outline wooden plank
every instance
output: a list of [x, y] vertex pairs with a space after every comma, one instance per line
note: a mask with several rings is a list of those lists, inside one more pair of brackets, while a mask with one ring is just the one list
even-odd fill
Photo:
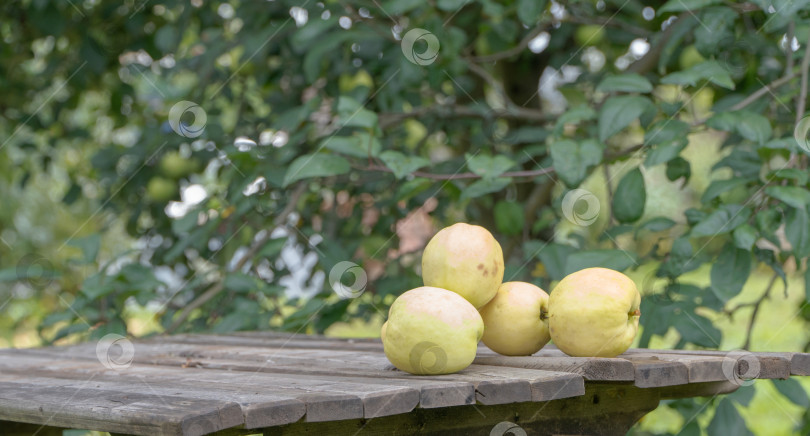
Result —
[[188, 335], [158, 336], [144, 341], [154, 343], [238, 346], [261, 348], [319, 349], [324, 350], [342, 350], [375, 351], [383, 352], [382, 342], [378, 339], [372, 340], [337, 339], [316, 337], [312, 338], [301, 337], [307, 335], [292, 335], [288, 338], [272, 336], [267, 337], [255, 336], [211, 335], [201, 334], [190, 334]]
[[[750, 352], [742, 350], [727, 351], [709, 350], [654, 350], [655, 354], [685, 356], [683, 355], [720, 357], [733, 360], [740, 373], [747, 375], [751, 378], [766, 379], [785, 379], [795, 372], [797, 376], [810, 370], [810, 356], [805, 353], [783, 353], [761, 352]], [[638, 349], [630, 349], [621, 356], [629, 356], [648, 353], [652, 350]], [[752, 359], [759, 361], [755, 364]], [[792, 368], [795, 360], [796, 367]]]
[[731, 380], [735, 371], [739, 371], [740, 362], [726, 362], [723, 358], [714, 356], [673, 355], [665, 354], [659, 354], [651, 351], [650, 353], [640, 353], [627, 356], [629, 360], [643, 359], [650, 360], [658, 360], [670, 362], [679, 362], [687, 367], [688, 383], [713, 382]]
[[659, 402], [658, 389], [640, 389], [628, 383], [589, 383], [584, 396], [541, 403], [532, 402], [497, 405], [464, 406], [439, 409], [418, 409], [409, 414], [386, 417], [372, 420], [352, 420], [340, 422], [316, 423], [297, 423], [272, 429], [267, 434], [290, 436], [312, 435], [349, 436], [382, 435], [433, 435], [498, 436], [527, 434], [534, 435], [623, 435], [646, 413], [656, 408]]
[[12, 382], [0, 382], [0, 419], [18, 422], [68, 428], [89, 429], [139, 435], [162, 436], [199, 436], [241, 425], [242, 413], [238, 403], [213, 400], [200, 400], [180, 397], [160, 398], [154, 395], [112, 392], [88, 387], [76, 388], [53, 386], [36, 386]]
[[[40, 371], [48, 371], [47, 376], [57, 376], [61, 373], [71, 373], [92, 376], [99, 373], [112, 373], [121, 378], [141, 377], [151, 385], [165, 382], [211, 389], [215, 398], [222, 390], [236, 392], [247, 389], [256, 392], [298, 399], [307, 403], [306, 420], [311, 421], [376, 417], [409, 412], [418, 405], [420, 392], [409, 387], [375, 385], [345, 382], [325, 377], [320, 378], [304, 375], [293, 378], [277, 374], [237, 372], [207, 369], [172, 367], [160, 367], [135, 363], [124, 370], [115, 371], [104, 368], [96, 362], [71, 360], [61, 361], [40, 357], [37, 366]], [[0, 367], [6, 372], [15, 371], [22, 375], [26, 374], [22, 362], [32, 362], [34, 358], [30, 356], [23, 357], [5, 356], [0, 362]], [[38, 373], [29, 371], [34, 378]], [[311, 405], [316, 399], [318, 404]]]
[[[202, 400], [219, 400], [238, 403], [243, 413], [244, 418], [240, 425], [250, 429], [288, 424], [300, 420], [306, 412], [306, 404], [297, 399], [259, 392], [241, 387], [236, 389], [206, 384], [179, 383], [172, 380], [161, 380], [157, 382], [152, 378], [107, 372], [95, 372], [90, 375], [85, 371], [71, 371], [67, 370], [51, 371], [39, 369], [25, 372], [17, 368], [13, 370], [4, 369], [0, 376], [0, 382], [14, 382], [32, 386], [55, 386], [78, 389], [86, 387], [121, 393], [130, 393], [135, 394], [144, 393], [157, 396], [162, 400], [169, 397], [191, 398]], [[155, 405], [160, 407], [162, 402]]]
[[[635, 385], [643, 388], [669, 386], [688, 383], [689, 379], [687, 366], [680, 362], [674, 362], [650, 359], [629, 359], [626, 355], [621, 355], [615, 359], [623, 359], [633, 365], [633, 380]], [[548, 345], [530, 357], [537, 358], [555, 357], [560, 358], [569, 357], [557, 348], [551, 345]], [[596, 361], [604, 358], [591, 357], [585, 359], [591, 359]]]
[[[275, 373], [310, 374], [363, 377], [367, 383], [390, 384], [393, 379], [468, 383], [474, 387], [477, 401], [483, 404], [500, 404], [527, 401], [543, 401], [580, 395], [584, 392], [584, 381], [581, 376], [570, 373], [473, 365], [457, 374], [434, 376], [415, 376], [395, 369], [381, 353], [330, 350], [278, 349], [170, 344], [136, 343], [135, 361], [168, 366], [193, 365], [199, 367], [229, 370]], [[88, 345], [60, 350], [60, 354], [83, 359], [91, 355]], [[455, 398], [468, 398], [462, 390], [449, 393]], [[42, 350], [31, 350], [32, 354], [50, 353]]]
[[632, 363], [625, 359], [603, 358], [598, 359], [578, 357], [536, 356], [517, 356], [485, 355], [476, 358], [474, 363], [484, 365], [548, 370], [574, 373], [582, 376], [589, 381], [634, 381], [634, 368]]

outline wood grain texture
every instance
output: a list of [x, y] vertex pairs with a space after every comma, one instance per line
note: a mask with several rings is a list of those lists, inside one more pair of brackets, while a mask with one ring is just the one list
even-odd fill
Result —
[[77, 388], [54, 386], [37, 386], [23, 383], [0, 382], [0, 419], [12, 421], [67, 428], [90, 429], [140, 435], [167, 436], [200, 436], [239, 425], [242, 421], [242, 411], [237, 403], [218, 400], [201, 400], [177, 397], [163, 398], [153, 395], [114, 392], [87, 387]]
[[[724, 351], [712, 350], [658, 350], [630, 349], [621, 356], [632, 356], [640, 354], [648, 354], [652, 352], [662, 358], [669, 355], [678, 356], [685, 356], [718, 357], [723, 358], [727, 366], [732, 364], [739, 373], [747, 378], [772, 379], [785, 379], [795, 372], [797, 376], [809, 370], [810, 356], [805, 353], [783, 353], [761, 352], [751, 352], [743, 350]], [[792, 368], [794, 362], [796, 362], [796, 367]]]
[[[362, 377], [363, 383], [389, 385], [411, 385], [418, 384], [427, 402], [424, 407], [433, 407], [437, 402], [464, 401], [453, 405], [470, 404], [469, 390], [476, 392], [474, 399], [483, 404], [500, 404], [527, 401], [542, 401], [579, 395], [584, 391], [584, 378], [572, 373], [528, 369], [473, 365], [458, 373], [438, 376], [416, 376], [397, 370], [382, 354], [357, 351], [326, 350], [278, 349], [170, 344], [147, 344], [135, 343], [135, 361], [166, 366], [194, 366], [200, 368], [269, 373], [307, 374], [333, 377]], [[89, 350], [75, 347], [60, 352], [76, 358], [88, 359]], [[428, 381], [435, 383], [453, 383], [453, 390], [438, 392]], [[29, 352], [35, 354], [44, 352], [37, 350]]]
[[[249, 390], [257, 393], [299, 400], [307, 403], [306, 421], [314, 421], [338, 419], [369, 418], [409, 412], [418, 405], [420, 395], [419, 391], [409, 387], [347, 382], [336, 378], [299, 375], [295, 377], [259, 372], [250, 373], [209, 369], [153, 366], [136, 363], [125, 369], [114, 371], [106, 369], [97, 362], [68, 360], [63, 361], [42, 359], [27, 356], [14, 363], [15, 357], [0, 358], [0, 366], [6, 374], [15, 370], [21, 377], [31, 373], [35, 379], [38, 375], [21, 366], [22, 361], [37, 363], [38, 371], [46, 371], [48, 376], [57, 377], [60, 373], [91, 377], [101, 374], [109, 374], [141, 384], [145, 383], [149, 386], [159, 386], [163, 383], [177, 383], [211, 390], [211, 398], [217, 398], [222, 393], [237, 394], [241, 391]], [[326, 415], [311, 412], [309, 403], [311, 399], [318, 399], [317, 411], [329, 411]]]
[[625, 359], [603, 358], [591, 358], [548, 356], [516, 356], [484, 355], [476, 358], [474, 363], [483, 365], [515, 367], [517, 368], [536, 369], [574, 373], [582, 376], [589, 381], [634, 381], [634, 368], [632, 363]]

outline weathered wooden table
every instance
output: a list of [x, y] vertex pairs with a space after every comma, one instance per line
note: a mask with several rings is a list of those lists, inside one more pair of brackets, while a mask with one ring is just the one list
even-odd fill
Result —
[[0, 435], [60, 435], [63, 428], [85, 429], [141, 435], [265, 434], [269, 435], [444, 434], [489, 435], [581, 434], [622, 435], [646, 413], [656, 408], [661, 399], [724, 394], [736, 390], [744, 378], [781, 378], [810, 374], [810, 354], [655, 350], [633, 349], [618, 358], [571, 358], [549, 345], [532, 357], [504, 357], [482, 347], [474, 364], [458, 374], [439, 376], [413, 376], [393, 368], [383, 354], [380, 340], [341, 340], [310, 336], [259, 332], [228, 335], [179, 335], [132, 342], [121, 340], [115, 345], [84, 344], [66, 347], [0, 350]]

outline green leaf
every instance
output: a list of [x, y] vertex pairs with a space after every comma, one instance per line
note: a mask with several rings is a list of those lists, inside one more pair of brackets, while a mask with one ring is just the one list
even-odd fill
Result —
[[742, 418], [731, 400], [726, 398], [721, 400], [716, 409], [714, 416], [707, 429], [709, 435], [719, 435], [754, 436], [746, 426], [744, 419]]
[[535, 26], [546, 7], [546, 0], [517, 0], [517, 16], [522, 23], [527, 26]]
[[335, 155], [329, 155], [321, 153], [303, 155], [294, 160], [289, 166], [284, 178], [283, 184], [285, 187], [296, 181], [308, 178], [330, 176], [344, 174], [349, 172], [351, 168], [349, 163], [345, 158]]
[[672, 12], [695, 11], [709, 5], [721, 3], [721, 0], [670, 0], [659, 9], [658, 13]]
[[791, 208], [786, 212], [785, 231], [785, 235], [793, 248], [793, 252], [798, 259], [810, 255], [810, 221], [807, 210]]
[[810, 408], [810, 398], [802, 385], [796, 378], [788, 378], [790, 379], [780, 380], [772, 379], [771, 381], [779, 392], [795, 404], [805, 409]]
[[334, 136], [326, 138], [320, 143], [319, 148], [325, 148], [346, 155], [355, 157], [364, 158], [371, 156], [375, 157], [379, 155], [381, 148], [381, 144], [378, 139], [367, 132], [356, 132], [350, 136]]
[[363, 107], [359, 102], [349, 97], [341, 96], [338, 100], [337, 110], [341, 127], [357, 127], [371, 129], [377, 127], [378, 117], [376, 113]]
[[719, 209], [709, 215], [694, 226], [691, 232], [691, 237], [715, 236], [733, 231], [737, 227], [746, 222], [751, 215], [751, 210], [740, 205], [734, 204], [724, 205]]
[[687, 182], [691, 175], [691, 166], [688, 161], [679, 156], [667, 162], [666, 173], [668, 180], [673, 181], [678, 180], [683, 176]]
[[772, 137], [772, 130], [770, 122], [765, 116], [748, 111], [740, 111], [736, 113], [740, 117], [740, 121], [736, 124], [736, 130], [739, 135], [743, 137], [759, 144], [763, 144]]
[[553, 131], [554, 135], [561, 135], [566, 124], [578, 123], [584, 121], [595, 119], [597, 115], [595, 111], [589, 106], [582, 105], [570, 109], [558, 117]]
[[703, 316], [694, 313], [694, 311], [684, 310], [672, 318], [674, 326], [680, 335], [683, 341], [694, 344], [699, 346], [715, 348], [719, 347], [722, 337], [722, 332], [713, 325], [711, 321]]
[[524, 225], [524, 209], [522, 205], [513, 201], [499, 201], [495, 206], [494, 211], [494, 215], [496, 227], [500, 233], [509, 236], [518, 235], [522, 233]]
[[387, 150], [389, 151], [382, 152], [379, 157], [388, 168], [392, 170], [396, 178], [400, 179], [410, 174], [420, 168], [429, 165], [430, 161], [428, 159], [412, 155], [406, 155], [400, 152], [392, 150]]
[[748, 224], [744, 224], [734, 230], [733, 235], [734, 242], [736, 247], [740, 249], [747, 250], [751, 250], [758, 237], [756, 230], [755, 228]]
[[723, 193], [731, 190], [739, 186], [743, 186], [750, 181], [747, 179], [736, 177], [733, 178], [713, 181], [704, 192], [701, 198], [701, 203], [709, 203], [709, 202]]
[[650, 100], [645, 97], [630, 95], [618, 96], [611, 97], [605, 101], [600, 111], [598, 123], [598, 132], [599, 140], [603, 142], [629, 125], [647, 111], [655, 108]]
[[754, 179], [758, 178], [763, 163], [759, 156], [754, 152], [740, 148], [734, 148], [730, 154], [722, 159], [713, 166], [711, 170], [727, 167], [732, 169], [736, 175], [747, 178]]
[[810, 193], [807, 189], [790, 186], [769, 186], [765, 188], [765, 193], [769, 196], [778, 200], [794, 208], [805, 209], [810, 202]]
[[598, 250], [581, 251], [577, 251], [571, 254], [567, 257], [565, 269], [565, 275], [587, 268], [596, 267], [601, 267], [619, 271], [623, 271], [637, 264], [637, 257], [633, 254], [624, 250], [612, 249], [596, 249]]
[[571, 188], [578, 186], [586, 177], [588, 168], [599, 163], [602, 156], [602, 149], [596, 141], [587, 140], [580, 142], [569, 140], [554, 141], [550, 146], [550, 152], [554, 168], [562, 181]]
[[783, 180], [791, 180], [795, 181], [799, 185], [806, 185], [810, 177], [807, 172], [799, 169], [793, 168], [783, 168], [785, 169], [780, 169], [769, 172], [767, 176], [766, 175], [766, 180], [774, 180], [778, 181]]
[[494, 156], [478, 155], [472, 156], [468, 154], [467, 156], [467, 166], [472, 172], [485, 178], [493, 178], [499, 176], [515, 165], [515, 162], [505, 156], [501, 155]]
[[627, 173], [621, 180], [618, 185], [614, 194], [612, 204], [614, 217], [621, 223], [631, 223], [640, 219], [644, 211], [646, 200], [646, 190], [643, 176], [640, 170], [637, 168]]
[[668, 119], [659, 121], [651, 125], [645, 132], [644, 139], [644, 144], [653, 145], [661, 143], [669, 143], [674, 141], [686, 139], [690, 131], [690, 128], [688, 124], [682, 121], [674, 119]]
[[669, 229], [675, 225], [675, 221], [665, 217], [654, 217], [643, 224], [638, 228], [637, 232], [643, 230], [647, 230], [652, 232], [656, 232], [663, 231]]
[[609, 76], [602, 80], [597, 87], [596, 90], [602, 92], [634, 92], [647, 93], [653, 90], [652, 84], [644, 77], [638, 74], [632, 73], [613, 76]]
[[680, 152], [685, 148], [688, 143], [687, 137], [685, 137], [665, 143], [661, 143], [654, 146], [647, 154], [645, 159], [644, 166], [649, 168], [669, 161], [679, 156]]
[[79, 248], [83, 255], [82, 263], [89, 264], [95, 262], [98, 256], [100, 250], [101, 240], [100, 234], [94, 234], [80, 238], [76, 238], [68, 242], [68, 245]]
[[465, 188], [462, 193], [461, 198], [463, 200], [479, 197], [490, 193], [497, 192], [502, 190], [511, 183], [512, 179], [508, 177], [503, 178], [481, 179], [476, 181]]
[[252, 291], [258, 287], [255, 279], [248, 275], [236, 272], [233, 272], [226, 275], [224, 281], [224, 289], [227, 291], [242, 293]]
[[735, 88], [734, 83], [728, 71], [720, 64], [712, 59], [698, 64], [687, 70], [671, 73], [661, 79], [661, 83], [666, 84], [697, 86], [700, 81], [707, 80], [716, 85], [732, 90]]
[[751, 272], [752, 257], [749, 251], [735, 247], [733, 243], [728, 243], [724, 247], [711, 269], [711, 290], [722, 300], [726, 302], [740, 293]]
[[724, 6], [709, 7], [701, 11], [699, 19], [702, 24], [695, 29], [695, 45], [699, 52], [705, 54], [710, 55], [722, 50], [729, 50], [729, 47], [721, 46], [734, 40], [733, 25], [738, 15], [734, 10]]
[[[566, 276], [566, 265], [568, 257], [573, 253], [577, 251], [574, 247], [555, 243], [549, 243], [540, 241], [528, 241], [524, 246], [524, 251], [530, 255], [533, 254], [540, 260], [549, 276], [553, 280], [560, 280]], [[534, 244], [529, 244], [531, 242]]]

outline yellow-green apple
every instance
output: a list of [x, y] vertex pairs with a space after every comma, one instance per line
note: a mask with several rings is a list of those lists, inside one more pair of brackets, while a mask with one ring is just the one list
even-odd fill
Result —
[[555, 345], [568, 355], [580, 357], [615, 357], [628, 349], [637, 334], [640, 315], [640, 295], [633, 281], [620, 272], [604, 268], [587, 268], [571, 274], [562, 279], [552, 291], [549, 300], [549, 329], [551, 338]]
[[381, 329], [381, 335], [385, 354], [391, 363], [399, 369], [417, 375], [454, 373], [466, 368], [474, 360], [478, 345], [484, 330], [484, 324], [478, 311], [468, 302], [456, 293], [443, 289], [424, 286], [407, 291], [398, 297], [391, 306], [388, 319]]
[[532, 355], [543, 347], [550, 339], [547, 319], [548, 303], [549, 295], [540, 288], [532, 284], [524, 282], [507, 282], [500, 286], [495, 297], [486, 305], [480, 309], [485, 328], [482, 340], [486, 346], [498, 353], [513, 356], [525, 356]]
[[442, 288], [458, 293], [476, 308], [481, 308], [493, 298], [502, 282], [504, 270], [504, 263], [502, 249], [491, 233], [482, 227], [463, 223], [458, 223], [441, 230], [430, 240], [424, 250], [422, 260], [422, 277], [425, 285]]

